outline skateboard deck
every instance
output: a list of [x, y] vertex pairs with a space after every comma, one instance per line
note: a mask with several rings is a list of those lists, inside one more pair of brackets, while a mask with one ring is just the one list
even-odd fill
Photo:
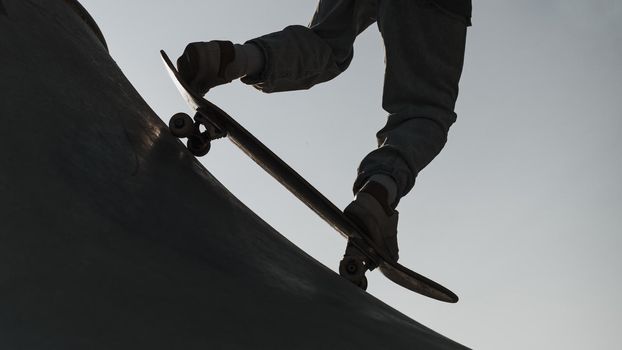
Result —
[[[340, 275], [366, 290], [367, 282], [364, 273], [378, 267], [382, 274], [398, 285], [425, 296], [438, 300], [451, 303], [457, 302], [458, 298], [452, 291], [422, 275], [415, 272], [396, 262], [390, 262], [383, 254], [340, 209], [336, 206], [234, 119], [218, 107], [193, 91], [184, 81], [174, 65], [164, 51], [160, 52], [168, 72], [180, 93], [195, 112], [194, 120], [184, 113], [178, 113], [172, 117], [169, 126], [172, 134], [180, 138], [188, 138], [187, 148], [196, 156], [205, 155], [209, 150], [211, 141], [218, 138], [227, 137], [248, 156], [337, 231], [349, 241], [346, 255], [340, 265]], [[203, 126], [206, 130], [202, 132], [199, 126]]]

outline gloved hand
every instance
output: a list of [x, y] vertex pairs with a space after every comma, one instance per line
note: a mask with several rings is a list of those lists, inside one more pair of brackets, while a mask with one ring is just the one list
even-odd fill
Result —
[[202, 95], [206, 93], [213, 87], [231, 82], [233, 80], [249, 74], [255, 74], [262, 70], [264, 63], [263, 54], [258, 47], [253, 44], [235, 45], [229, 41], [211, 41], [207, 42], [196, 42], [188, 44], [185, 49], [183, 54], [177, 59], [177, 67], [182, 77], [190, 86], [194, 91]]
[[194, 91], [202, 95], [208, 92], [212, 87], [231, 82], [233, 78], [227, 77], [225, 73], [228, 65], [235, 60], [235, 50], [233, 44], [229, 41], [211, 41], [209, 42], [196, 42], [188, 44], [183, 53], [177, 60], [177, 67], [182, 77], [190, 86]]

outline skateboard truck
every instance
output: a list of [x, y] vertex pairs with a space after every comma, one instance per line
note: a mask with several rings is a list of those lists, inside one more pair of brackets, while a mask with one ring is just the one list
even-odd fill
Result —
[[[221, 128], [215, 125], [197, 111], [193, 119], [187, 113], [178, 113], [172, 116], [169, 122], [169, 128], [171, 132], [175, 137], [188, 139], [186, 144], [189, 151], [196, 156], [203, 156], [207, 154], [211, 147], [211, 141], [220, 138], [225, 137], [227, 133]], [[206, 130], [201, 130], [202, 125]]]
[[340, 262], [339, 267], [339, 274], [346, 279], [363, 290], [367, 290], [368, 282], [365, 274], [368, 270], [370, 271], [374, 270], [377, 266], [355, 246], [349, 240], [343, 258]]

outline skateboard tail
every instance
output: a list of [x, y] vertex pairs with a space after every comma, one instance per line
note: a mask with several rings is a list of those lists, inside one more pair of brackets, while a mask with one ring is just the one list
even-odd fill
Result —
[[398, 267], [385, 263], [380, 265], [379, 269], [384, 276], [395, 283], [405, 288], [413, 291], [419, 294], [441, 301], [449, 303], [457, 303], [459, 300], [458, 296], [450, 290], [443, 286], [401, 265]]

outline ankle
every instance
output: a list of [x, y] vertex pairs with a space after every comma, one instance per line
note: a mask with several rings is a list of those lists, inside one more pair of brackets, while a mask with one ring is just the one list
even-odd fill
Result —
[[394, 212], [397, 195], [397, 186], [394, 180], [388, 175], [381, 174], [372, 176], [361, 189], [359, 193], [363, 192], [372, 196], [383, 208], [387, 215], [391, 216]]

